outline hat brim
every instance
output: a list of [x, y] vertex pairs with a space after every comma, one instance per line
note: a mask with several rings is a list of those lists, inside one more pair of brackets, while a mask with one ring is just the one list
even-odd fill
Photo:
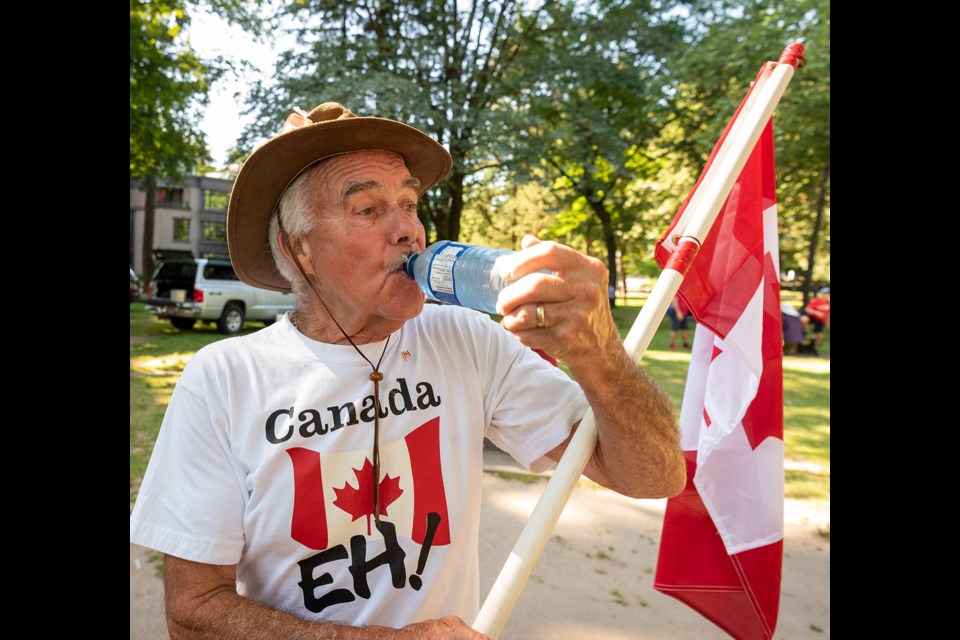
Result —
[[277, 136], [256, 149], [243, 164], [234, 183], [227, 212], [226, 231], [229, 254], [237, 274], [241, 280], [255, 287], [290, 293], [292, 287], [276, 268], [269, 243], [269, 222], [284, 191], [304, 169], [324, 158], [361, 150], [380, 150], [392, 152], [401, 156], [412, 176], [420, 181], [420, 195], [443, 179], [452, 166], [451, 156], [442, 145], [415, 128], [396, 121], [373, 117], [351, 117], [309, 125]]

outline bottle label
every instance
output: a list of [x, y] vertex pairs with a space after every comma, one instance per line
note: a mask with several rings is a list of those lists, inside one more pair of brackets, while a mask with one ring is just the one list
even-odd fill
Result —
[[459, 256], [469, 247], [463, 244], [452, 242], [448, 242], [432, 256], [429, 272], [429, 285], [431, 294], [440, 302], [451, 304], [459, 304], [455, 292], [455, 285], [453, 273], [454, 266]]

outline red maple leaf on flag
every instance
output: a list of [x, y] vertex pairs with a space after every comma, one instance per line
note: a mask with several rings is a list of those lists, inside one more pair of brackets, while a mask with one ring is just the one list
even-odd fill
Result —
[[[332, 503], [352, 516], [352, 522], [363, 516], [367, 516], [367, 536], [371, 535], [371, 523], [370, 519], [374, 511], [372, 482], [373, 478], [373, 466], [369, 458], [365, 458], [364, 463], [361, 469], [353, 468], [358, 484], [357, 489], [350, 485], [347, 481], [341, 489], [333, 488], [337, 498]], [[380, 515], [387, 516], [387, 507], [404, 492], [399, 486], [399, 477], [391, 478], [388, 473], [379, 483]]]

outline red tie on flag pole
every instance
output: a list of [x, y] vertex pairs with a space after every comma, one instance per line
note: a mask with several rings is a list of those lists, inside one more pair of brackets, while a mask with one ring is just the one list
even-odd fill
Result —
[[[667, 502], [654, 588], [681, 600], [736, 638], [771, 638], [777, 622], [783, 547], [783, 413], [782, 340], [779, 295], [779, 261], [772, 125], [769, 119], [678, 291], [698, 322], [680, 417], [681, 443], [687, 461], [687, 484], [683, 492]], [[667, 249], [684, 231], [679, 227], [703, 180], [703, 175], [656, 249], [657, 262], [666, 268], [678, 252]], [[737, 128], [738, 117], [770, 75], [770, 63], [766, 64], [709, 158], [704, 176], [714, 162], [722, 161], [724, 140]], [[795, 66], [802, 61], [803, 48], [791, 45], [779, 62]]]
[[[795, 42], [785, 49], [778, 63], [769, 62], [765, 65], [710, 159], [690, 198], [685, 203], [658, 250], [670, 256], [663, 270], [624, 341], [625, 348], [639, 363], [709, 231], [760, 137], [804, 52], [804, 46]], [[496, 640], [500, 633], [582, 472], [596, 445], [597, 433], [592, 409], [588, 409], [490, 591], [473, 623], [473, 628]], [[716, 237], [714, 242], [718, 245], [739, 240]], [[781, 486], [780, 499], [782, 503], [782, 442], [781, 438]], [[725, 295], [712, 295], [723, 303]], [[779, 580], [775, 596], [779, 600]]]

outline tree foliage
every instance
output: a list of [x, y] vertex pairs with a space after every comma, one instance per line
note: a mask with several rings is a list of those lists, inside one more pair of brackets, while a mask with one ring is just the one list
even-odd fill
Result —
[[462, 219], [461, 238], [463, 242], [519, 250], [523, 236], [529, 234], [541, 237], [551, 237], [549, 230], [555, 222], [558, 210], [562, 209], [552, 189], [538, 181], [518, 182], [504, 179], [491, 167], [480, 174], [465, 203]]
[[205, 138], [199, 129], [200, 107], [204, 102], [209, 84], [210, 70], [182, 40], [181, 31], [190, 22], [182, 0], [161, 0], [157, 2], [131, 0], [130, 29], [130, 180], [140, 179], [145, 192], [144, 229], [142, 241], [142, 271], [148, 279], [153, 270], [153, 260], [155, 205], [155, 186], [158, 178], [179, 180], [190, 171], [195, 162], [208, 160]]
[[682, 33], [679, 23], [665, 18], [666, 3], [656, 2], [605, 0], [584, 5], [576, 2], [554, 2], [540, 19], [543, 36], [526, 53], [516, 73], [516, 93], [510, 101], [520, 107], [507, 161], [515, 179], [522, 179], [535, 168], [553, 179], [555, 189], [568, 208], [560, 217], [556, 231], [563, 235], [575, 230], [585, 235], [586, 250], [590, 254], [595, 240], [602, 248], [598, 255], [606, 260], [612, 285], [616, 277], [620, 237], [642, 222], [647, 209], [645, 200], [635, 197], [635, 183], [657, 173], [659, 152], [645, 144], [657, 134], [657, 114], [664, 99], [664, 61]]
[[[778, 206], [781, 232], [780, 244], [781, 270], [806, 271], [808, 281], [829, 279], [830, 51], [830, 0], [741, 0], [737, 2], [692, 2], [686, 46], [677, 50], [672, 58], [671, 69], [675, 94], [671, 108], [679, 134], [671, 142], [692, 166], [702, 167], [716, 141], [765, 60], [776, 60], [785, 45], [800, 40], [807, 47], [807, 64], [796, 72], [774, 114]], [[814, 262], [819, 261], [822, 268], [814, 270]]]
[[197, 159], [208, 159], [204, 136], [198, 127], [212, 73], [210, 66], [201, 60], [182, 38], [181, 33], [190, 22], [183, 0], [163, 0], [157, 1], [131, 0], [130, 31], [130, 178], [166, 177], [178, 179], [191, 170]]
[[422, 203], [420, 216], [432, 237], [458, 239], [465, 192], [474, 176], [485, 169], [491, 156], [479, 149], [506, 115], [501, 103], [511, 88], [504, 79], [521, 52], [536, 36], [537, 16], [543, 12], [542, 4], [509, 0], [473, 0], [469, 2], [422, 0], [400, 3], [387, 0], [371, 0], [361, 3], [344, 3], [333, 0], [294, 0], [285, 4], [288, 14], [294, 16], [299, 48], [280, 55], [273, 81], [252, 87], [250, 99], [254, 123], [245, 130], [241, 146], [249, 150], [257, 139], [272, 136], [295, 105], [307, 110], [326, 101], [339, 102], [358, 115], [373, 115], [401, 120], [428, 133], [449, 149], [455, 163], [448, 177]]
[[785, 45], [798, 39], [808, 45], [808, 65], [795, 75], [775, 114], [782, 268], [809, 269], [813, 279], [829, 278], [829, 0], [593, 0], [520, 1], [516, 0], [372, 0], [346, 4], [331, 0], [280, 0], [284, 9], [275, 22], [296, 32], [298, 47], [280, 54], [272, 79], [252, 86], [247, 105], [254, 120], [237, 143], [243, 153], [273, 134], [295, 105], [308, 110], [325, 101], [340, 102], [358, 114], [394, 118], [422, 129], [446, 146], [455, 160], [451, 174], [421, 202], [421, 217], [431, 238], [460, 238], [515, 247], [526, 225], [607, 260], [612, 277], [625, 266], [636, 274], [652, 269], [652, 246], [694, 183], [710, 151], [764, 61], [776, 58]]
[[155, 209], [155, 189], [158, 179], [180, 181], [210, 160], [205, 138], [199, 125], [210, 87], [228, 68], [222, 59], [201, 60], [183, 34], [190, 23], [188, 8], [203, 7], [258, 34], [260, 27], [253, 17], [259, 3], [242, 0], [206, 0], [202, 2], [186, 0], [130, 0], [130, 179], [140, 181], [146, 194], [143, 242], [143, 273], [149, 278], [153, 268], [152, 250]]

